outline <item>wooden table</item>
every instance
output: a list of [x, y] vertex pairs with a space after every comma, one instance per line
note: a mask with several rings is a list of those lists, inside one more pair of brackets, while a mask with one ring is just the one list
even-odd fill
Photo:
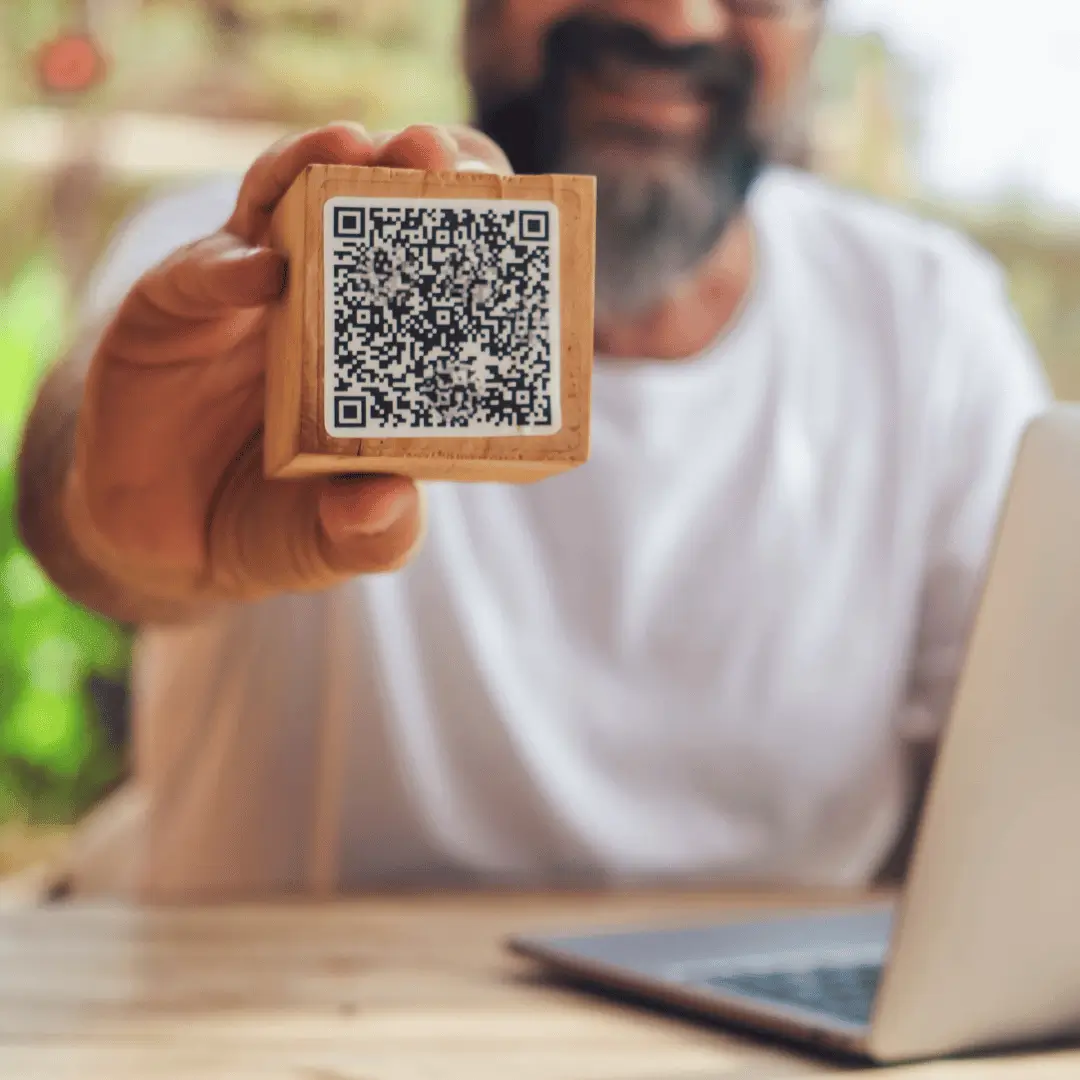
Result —
[[[513, 930], [727, 918], [785, 901], [728, 894], [621, 896], [381, 898], [329, 905], [258, 905], [179, 910], [141, 910], [68, 904], [0, 914], [0, 1077], [21, 1080], [475, 1080], [764, 1080], [865, 1072], [785, 1051], [710, 1027], [616, 1004], [538, 981], [531, 966], [501, 952], [500, 939]], [[1053, 1080], [1080, 1077], [1080, 1052], [891, 1069], [897, 1080]], [[794, 902], [809, 904], [853, 898], [816, 896]]]

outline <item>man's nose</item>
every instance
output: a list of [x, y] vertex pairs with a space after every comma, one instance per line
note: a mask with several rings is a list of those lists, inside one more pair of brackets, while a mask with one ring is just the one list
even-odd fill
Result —
[[715, 42], [727, 36], [730, 30], [731, 16], [726, 0], [599, 0], [593, 7], [600, 13], [621, 21], [632, 22], [640, 26], [665, 45], [676, 46]]

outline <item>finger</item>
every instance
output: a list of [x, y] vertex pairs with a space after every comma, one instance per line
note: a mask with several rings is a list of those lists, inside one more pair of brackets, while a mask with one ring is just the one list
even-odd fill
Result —
[[473, 128], [462, 125], [448, 125], [447, 130], [454, 138], [459, 148], [459, 159], [458, 168], [462, 167], [465, 159], [471, 159], [489, 167], [492, 171], [500, 175], [512, 175], [514, 171], [505, 153], [491, 138]]
[[215, 591], [235, 599], [249, 599], [289, 591], [304, 592], [321, 589], [360, 574], [386, 572], [404, 564], [418, 545], [422, 530], [421, 500], [413, 482], [398, 477], [359, 477], [346, 486], [325, 479], [277, 481], [262, 477], [261, 445], [253, 439], [224, 484], [210, 518], [208, 559]]
[[217, 233], [179, 250], [142, 278], [137, 288], [154, 311], [174, 319], [185, 320], [212, 319], [228, 311], [261, 307], [278, 299], [283, 292], [286, 275], [286, 259], [284, 254], [271, 249], [250, 246], [228, 233]]
[[370, 138], [363, 126], [342, 122], [280, 140], [259, 157], [244, 177], [234, 210], [225, 229], [251, 244], [259, 243], [264, 237], [277, 204], [305, 168], [313, 164], [370, 165], [374, 152]]
[[420, 490], [409, 478], [394, 476], [371, 476], [346, 484], [326, 483], [320, 492], [319, 515], [321, 552], [327, 567], [337, 578], [393, 570], [404, 564], [419, 545], [423, 529], [423, 500]]
[[444, 129], [429, 125], [414, 125], [388, 139], [375, 154], [372, 163], [379, 166], [427, 171], [446, 171], [454, 169], [459, 155], [459, 150], [455, 139]]
[[[432, 163], [428, 154], [428, 164], [416, 165], [417, 160], [423, 161], [428, 147], [417, 147], [419, 128], [413, 128], [405, 139], [405, 133], [393, 131], [378, 133], [371, 137], [376, 154], [374, 163], [388, 167], [411, 168], [436, 168], [467, 172], [512, 173], [509, 165], [499, 152], [489, 140], [470, 138], [474, 133], [469, 128], [449, 126], [445, 128], [431, 128], [432, 135], [448, 152], [454, 147], [453, 161], [448, 165], [442, 160]], [[395, 139], [388, 158], [381, 152]], [[464, 136], [465, 142], [460, 144], [455, 136], [459, 130]]]
[[377, 535], [392, 526], [403, 513], [407, 513], [412, 509], [416, 495], [416, 487], [406, 477], [385, 476], [354, 477], [329, 481], [320, 492], [319, 503], [320, 524], [329, 541], [334, 544], [348, 542], [359, 536]]

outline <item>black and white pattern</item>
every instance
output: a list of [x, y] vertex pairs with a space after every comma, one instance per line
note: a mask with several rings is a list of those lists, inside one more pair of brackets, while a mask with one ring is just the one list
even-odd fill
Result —
[[328, 433], [334, 437], [487, 436], [554, 433], [560, 428], [560, 364], [558, 209], [552, 203], [481, 200], [338, 197], [326, 202], [324, 214], [325, 290], [325, 420]]

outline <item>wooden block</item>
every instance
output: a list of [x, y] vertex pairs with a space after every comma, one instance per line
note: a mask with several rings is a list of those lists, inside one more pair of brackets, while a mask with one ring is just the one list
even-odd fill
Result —
[[527, 482], [577, 467], [588, 459], [595, 253], [595, 179], [555, 175], [502, 177], [478, 173], [427, 173], [413, 170], [316, 165], [308, 167], [285, 195], [272, 219], [272, 243], [289, 257], [288, 287], [269, 320], [264, 462], [268, 476], [293, 477], [326, 473], [399, 473], [426, 480]]

